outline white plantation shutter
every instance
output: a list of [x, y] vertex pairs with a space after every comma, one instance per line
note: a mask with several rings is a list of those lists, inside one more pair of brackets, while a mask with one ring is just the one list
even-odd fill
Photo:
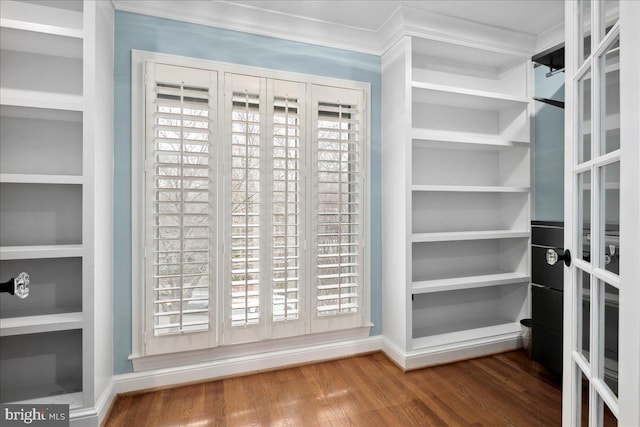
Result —
[[315, 212], [313, 236], [314, 240], [315, 292], [312, 305], [314, 315], [311, 332], [362, 326], [363, 278], [364, 254], [363, 250], [364, 200], [364, 92], [357, 90], [312, 86], [313, 118], [313, 154]]
[[301, 217], [304, 203], [302, 169], [303, 163], [301, 142], [303, 137], [302, 108], [299, 97], [305, 93], [304, 84], [227, 73], [225, 77], [225, 94], [228, 111], [226, 123], [230, 144], [230, 260], [229, 288], [226, 292], [227, 303], [226, 343], [238, 343], [269, 337], [274, 338], [304, 333], [304, 323], [301, 318], [302, 311], [300, 282], [303, 269], [302, 239], [304, 222]]
[[146, 354], [163, 353], [169, 348], [173, 350], [203, 348], [211, 345], [210, 332], [214, 305], [213, 300], [215, 285], [213, 232], [215, 191], [212, 184], [213, 174], [211, 158], [215, 112], [216, 74], [209, 71], [149, 63], [146, 67], [146, 130], [147, 140], [145, 153], [146, 241], [146, 307], [151, 316], [147, 316], [146, 339]]
[[227, 310], [230, 320], [227, 325], [228, 342], [238, 342], [259, 339], [262, 334], [259, 328], [264, 311], [262, 301], [263, 296], [264, 244], [262, 186], [263, 157], [265, 152], [263, 132], [265, 116], [263, 104], [265, 96], [264, 79], [255, 77], [225, 74], [225, 89], [227, 116], [227, 130], [230, 136], [230, 192], [231, 198], [229, 206], [231, 220], [230, 253], [230, 287], [226, 288], [227, 300]]
[[269, 82], [268, 93], [271, 129], [271, 198], [272, 243], [271, 248], [272, 265], [271, 288], [271, 324], [269, 328], [268, 337], [280, 337], [300, 334], [305, 332], [304, 316], [306, 309], [305, 298], [309, 293], [305, 291], [305, 259], [303, 249], [305, 238], [305, 229], [304, 164], [306, 151], [303, 142], [305, 138], [305, 94], [306, 84], [276, 80]]
[[144, 148], [139, 153], [144, 159], [144, 202], [140, 201], [144, 219], [144, 356], [287, 337], [363, 326], [368, 312], [365, 275], [366, 249], [366, 195], [364, 166], [367, 161], [366, 88], [354, 83], [351, 89], [312, 84], [321, 80], [301, 76], [299, 81], [267, 78], [258, 70], [255, 75], [235, 73], [237, 68], [219, 64], [219, 72], [198, 68], [202, 62], [191, 62], [192, 67], [162, 64], [150, 61], [145, 63]]

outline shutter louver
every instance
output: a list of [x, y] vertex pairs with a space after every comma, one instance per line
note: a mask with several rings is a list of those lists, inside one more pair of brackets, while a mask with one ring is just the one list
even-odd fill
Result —
[[231, 248], [231, 270], [231, 325], [236, 327], [259, 324], [260, 314], [260, 228], [261, 118], [259, 106], [259, 94], [244, 92], [233, 92], [231, 117], [232, 121], [231, 162], [231, 215], [232, 219]]
[[155, 81], [153, 110], [153, 188], [149, 188], [153, 193], [152, 209], [153, 221], [152, 253], [153, 263], [153, 325], [154, 337], [202, 331], [208, 331], [210, 324], [210, 230], [211, 222], [209, 210], [212, 191], [210, 184], [209, 154], [210, 98], [208, 87], [182, 83]]
[[301, 261], [300, 252], [301, 228], [300, 220], [301, 208], [301, 163], [300, 130], [300, 106], [297, 99], [291, 99], [287, 97], [275, 97], [273, 109], [273, 204], [272, 231], [273, 245], [272, 249], [273, 271], [272, 296], [273, 300], [273, 322], [299, 319]]
[[359, 293], [361, 289], [361, 266], [363, 255], [361, 251], [361, 214], [360, 210], [362, 193], [360, 176], [362, 149], [361, 112], [357, 106], [344, 103], [318, 102], [317, 121], [316, 171], [317, 189], [317, 219], [316, 228], [317, 236], [316, 259], [317, 265], [316, 314], [321, 317], [357, 313], [359, 309]]

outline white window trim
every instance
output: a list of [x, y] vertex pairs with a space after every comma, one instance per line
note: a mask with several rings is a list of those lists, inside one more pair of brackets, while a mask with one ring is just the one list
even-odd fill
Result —
[[[371, 83], [353, 81], [232, 64], [145, 51], [132, 50], [131, 58], [132, 68], [131, 93], [132, 139], [131, 156], [131, 204], [132, 259], [132, 352], [128, 359], [141, 361], [150, 357], [144, 355], [144, 243], [143, 204], [145, 199], [143, 189], [143, 172], [145, 119], [144, 80], [144, 62], [149, 61], [160, 62], [180, 66], [200, 68], [217, 71], [222, 76], [225, 72], [261, 76], [274, 79], [296, 81], [303, 81], [311, 85], [333, 86], [364, 91], [367, 95], [365, 101], [364, 151], [363, 155], [364, 177], [363, 205], [366, 209], [363, 213], [364, 264], [365, 266], [362, 281], [362, 327], [353, 329], [355, 334], [362, 335], [362, 329], [371, 327], [370, 257], [371, 251], [370, 227], [371, 205], [370, 187], [371, 131]], [[321, 343], [337, 339], [344, 339], [345, 330], [320, 334]], [[222, 293], [222, 286], [218, 286], [218, 293], [216, 297], [216, 312], [222, 312], [224, 301]], [[222, 144], [219, 145], [216, 168], [223, 168]], [[217, 256], [217, 271], [224, 271], [224, 256]], [[222, 255], [224, 239], [218, 239], [216, 252]], [[216, 322], [215, 328], [218, 336], [222, 333], [222, 322]], [[223, 93], [223, 79], [218, 79], [218, 93]], [[229, 357], [235, 356], [232, 351], [227, 353]], [[221, 193], [218, 197], [218, 206], [220, 206]], [[218, 119], [224, 113], [219, 110]], [[191, 351], [181, 352], [181, 356]], [[255, 342], [256, 347], [259, 348], [259, 342]]]

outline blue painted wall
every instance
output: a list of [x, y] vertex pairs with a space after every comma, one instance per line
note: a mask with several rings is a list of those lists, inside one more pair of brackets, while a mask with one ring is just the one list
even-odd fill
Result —
[[377, 56], [289, 41], [118, 11], [115, 18], [115, 83], [114, 214], [114, 374], [132, 372], [132, 365], [127, 359], [131, 352], [131, 166], [131, 50], [136, 49], [309, 74], [367, 82], [371, 83], [371, 227], [370, 231], [371, 249], [371, 283], [372, 335], [381, 335], [381, 115], [381, 59]]
[[[533, 219], [543, 221], [564, 221], [564, 131], [564, 110], [553, 106], [536, 101], [536, 108], [534, 130], [535, 134], [534, 153], [534, 215]], [[545, 66], [535, 67], [535, 96], [564, 101], [564, 83], [565, 73], [561, 72], [546, 78], [549, 68]]]

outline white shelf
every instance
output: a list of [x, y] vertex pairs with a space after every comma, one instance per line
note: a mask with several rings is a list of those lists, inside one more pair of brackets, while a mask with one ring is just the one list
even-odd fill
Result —
[[513, 272], [509, 273], [505, 273], [482, 275], [419, 281], [412, 282], [412, 293], [416, 294], [475, 288], [481, 287], [515, 284], [530, 281], [530, 276], [524, 273]]
[[83, 325], [83, 316], [81, 312], [76, 312], [72, 313], [65, 313], [31, 316], [8, 318], [0, 319], [0, 337], [6, 336], [30, 334], [35, 333], [59, 331], [75, 329], [81, 329]]
[[448, 63], [451, 61], [466, 66], [476, 68], [481, 67], [494, 70], [497, 73], [513, 67], [517, 66], [527, 59], [529, 55], [514, 54], [498, 52], [492, 49], [485, 48], [480, 45], [468, 46], [464, 44], [451, 43], [428, 38], [412, 37], [412, 53], [415, 55], [421, 55], [429, 57], [432, 61], [437, 63], [441, 62]]
[[43, 246], [18, 246], [0, 247], [0, 260], [34, 259], [47, 258], [58, 258], [79, 257], [83, 256], [84, 251], [82, 245], [45, 245]]
[[468, 149], [472, 148], [483, 149], [500, 149], [512, 147], [526, 146], [530, 143], [527, 141], [520, 141], [506, 140], [480, 134], [465, 133], [452, 131], [444, 131], [420, 128], [412, 128], [412, 140], [428, 147], [437, 148], [453, 148], [459, 144], [461, 149]]
[[412, 81], [413, 95], [413, 101], [416, 102], [449, 106], [474, 109], [495, 111], [519, 106], [525, 108], [531, 101], [527, 98], [499, 93], [428, 83]]
[[496, 186], [480, 186], [458, 185], [412, 185], [412, 192], [468, 192], [491, 193], [528, 193], [530, 188], [526, 187]]
[[457, 241], [482, 240], [503, 239], [524, 238], [528, 238], [530, 234], [529, 231], [524, 230], [520, 231], [514, 230], [488, 230], [486, 231], [475, 231], [453, 232], [416, 233], [412, 234], [412, 243], [434, 242]]
[[[520, 322], [508, 322], [502, 319], [493, 319], [482, 322], [487, 326], [478, 327], [478, 322], [469, 322], [424, 329], [422, 330], [428, 334], [412, 340], [412, 346], [414, 350], [439, 346], [480, 339], [485, 342], [498, 337], [506, 335], [521, 334]], [[454, 329], [458, 329], [455, 332], [449, 332]]]
[[[69, 405], [70, 410], [81, 408], [83, 407], [83, 392], [77, 392], [75, 393], [55, 394], [44, 397], [32, 399], [15, 401], [10, 402], [14, 404], [60, 404]], [[54, 384], [48, 385], [33, 386], [39, 390], [50, 390], [54, 392], [61, 389], [60, 385]]]
[[48, 2], [53, 7], [30, 3], [10, 0], [2, 0], [0, 3], [0, 26], [50, 34], [82, 38], [83, 36], [83, 14], [82, 10], [71, 10], [55, 7], [55, 2]]
[[5, 183], [18, 183], [41, 184], [83, 184], [83, 176], [63, 175], [47, 175], [25, 174], [0, 174], [0, 182]]
[[0, 48], [3, 50], [8, 50], [32, 53], [67, 58], [82, 58], [83, 51], [82, 38], [82, 33], [77, 31], [66, 32], [62, 31], [63, 34], [56, 34], [32, 31], [26, 26], [12, 25], [14, 26], [6, 26], [2, 25], [0, 28]]
[[41, 33], [47, 35], [54, 35], [81, 39], [83, 36], [83, 31], [78, 29], [69, 28], [51, 25], [39, 24], [6, 18], [0, 18], [0, 27], [26, 31]]
[[7, 118], [19, 118], [33, 120], [41, 120], [67, 122], [71, 122], [82, 123], [82, 112], [78, 111], [72, 111], [61, 109], [48, 109], [39, 107], [26, 107], [11, 105], [6, 105], [7, 103], [3, 98], [0, 107], [0, 116]]
[[51, 109], [75, 111], [82, 111], [84, 107], [84, 101], [82, 95], [74, 95], [15, 89], [5, 88], [0, 88], [0, 99], [2, 105], [9, 105], [23, 107], [29, 107], [47, 109]]

